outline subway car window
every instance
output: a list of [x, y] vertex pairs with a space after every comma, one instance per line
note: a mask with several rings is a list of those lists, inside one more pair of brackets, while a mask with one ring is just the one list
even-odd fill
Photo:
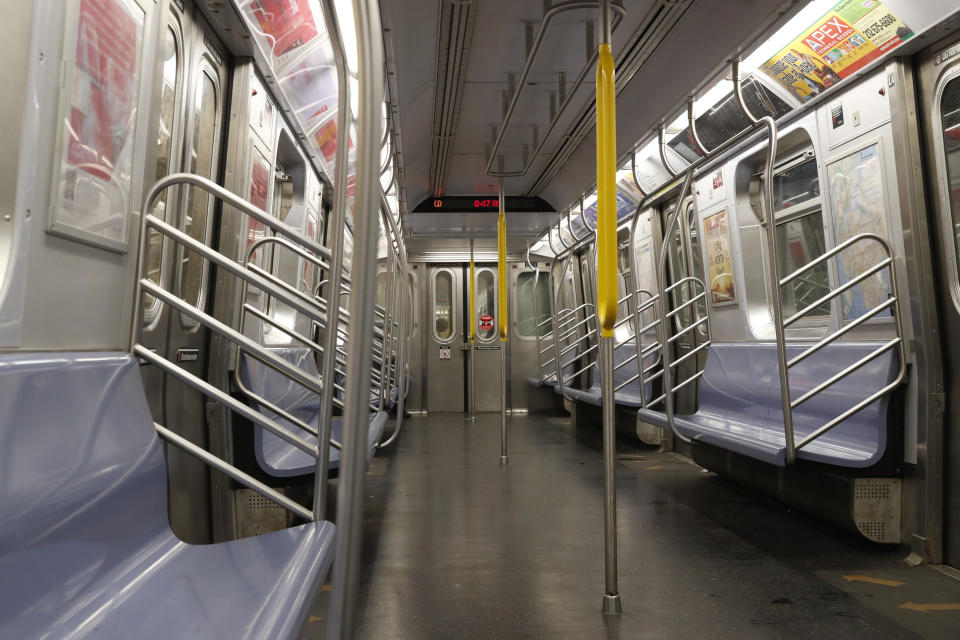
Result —
[[476, 295], [476, 312], [478, 316], [489, 315], [494, 318], [494, 322], [487, 325], [486, 330], [481, 323], [477, 322], [477, 336], [480, 340], [487, 341], [492, 339], [498, 332], [496, 325], [496, 291], [495, 278], [492, 271], [488, 269], [477, 272]]
[[[180, 81], [180, 42], [174, 29], [171, 25], [166, 32], [162, 51], [164, 56], [161, 79], [160, 116], [157, 144], [157, 159], [154, 175], [154, 180], [159, 180], [169, 174], [173, 163], [175, 150], [173, 144], [174, 125]], [[163, 251], [162, 235], [155, 232], [148, 237], [147, 278], [157, 284], [161, 282]], [[159, 301], [147, 293], [144, 297], [145, 305], [145, 325], [151, 325], [159, 315]], [[152, 213], [162, 219], [167, 219], [166, 212], [169, 191], [164, 191], [157, 200]]]
[[949, 81], [944, 88], [940, 105], [941, 122], [946, 160], [946, 170], [948, 179], [952, 217], [954, 243], [957, 255], [957, 260], [960, 264], [960, 78]]
[[[618, 248], [618, 300], [624, 300], [618, 305], [617, 318], [618, 325], [615, 329], [615, 338], [617, 342], [621, 342], [633, 336], [635, 328], [635, 319], [631, 316], [632, 302], [627, 296], [630, 290], [629, 234], [629, 229], [625, 228], [620, 231], [620, 242]], [[627, 321], [622, 321], [629, 317]]]
[[[537, 327], [551, 317], [549, 290], [549, 273], [541, 273], [538, 278], [534, 272], [525, 272], [520, 274], [517, 279], [517, 333], [523, 337], [534, 337], [538, 335]], [[541, 335], [549, 332], [549, 325], [544, 325], [540, 330]]]
[[[795, 130], [784, 137], [784, 146], [791, 146], [794, 150], [786, 152], [774, 170], [773, 185], [777, 238], [777, 261], [781, 279], [788, 276], [825, 253], [826, 245], [817, 161], [814, 150], [809, 144], [809, 138], [803, 130]], [[829, 292], [830, 288], [828, 264], [823, 262], [780, 288], [781, 306], [786, 317], [805, 309]], [[803, 324], [822, 325], [828, 324], [832, 301], [827, 300], [807, 313]], [[762, 177], [756, 174], [751, 181], [751, 204], [757, 213], [764, 209]], [[753, 290], [748, 285], [748, 293]], [[798, 148], [797, 140], [802, 141]]]
[[434, 298], [433, 303], [435, 336], [438, 340], [445, 341], [451, 339], [454, 333], [454, 316], [452, 299], [453, 295], [453, 277], [449, 271], [442, 270], [435, 273], [434, 284]]
[[[825, 252], [822, 216], [820, 211], [777, 225], [778, 264], [781, 276], [786, 276], [801, 268]], [[822, 263], [791, 282], [781, 289], [781, 304], [785, 313], [791, 315], [801, 310], [827, 294], [829, 287], [827, 263]], [[830, 312], [830, 301], [825, 301], [809, 313], [816, 316], [827, 316]]]
[[820, 193], [818, 172], [816, 158], [810, 158], [775, 175], [774, 180], [774, 203], [777, 211], [797, 205], [819, 197]]
[[[213, 178], [218, 120], [218, 89], [212, 76], [205, 70], [199, 75], [195, 106], [195, 120], [190, 167], [191, 172], [209, 178]], [[208, 216], [212, 210], [213, 199], [201, 190], [195, 188], [189, 190], [183, 226], [185, 232], [198, 241], [206, 243], [207, 239]], [[204, 261], [201, 256], [187, 250], [183, 254], [180, 287], [181, 296], [190, 304], [199, 307], [203, 302], [205, 275]], [[185, 326], [195, 326], [193, 321], [182, 314], [181, 320]]]

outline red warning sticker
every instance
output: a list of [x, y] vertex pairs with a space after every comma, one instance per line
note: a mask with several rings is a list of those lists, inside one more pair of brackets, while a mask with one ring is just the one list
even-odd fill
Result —
[[492, 315], [488, 314], [482, 314], [479, 319], [479, 328], [485, 331], [494, 329], [494, 319]]

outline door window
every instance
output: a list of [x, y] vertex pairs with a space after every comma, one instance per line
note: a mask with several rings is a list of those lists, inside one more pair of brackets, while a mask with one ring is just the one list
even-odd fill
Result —
[[[489, 341], [499, 334], [496, 325], [496, 287], [494, 273], [488, 269], [478, 271], [476, 289], [477, 337], [482, 341]], [[493, 319], [488, 323], [481, 322], [485, 315]]]
[[[154, 180], [160, 180], [170, 173], [174, 160], [173, 132], [175, 128], [174, 114], [177, 108], [177, 96], [180, 80], [180, 42], [174, 29], [171, 25], [167, 30], [163, 48], [164, 59], [161, 80], [160, 117], [159, 121], [157, 158], [154, 176]], [[157, 284], [161, 284], [163, 236], [155, 231], [148, 236], [147, 263], [147, 278]], [[144, 294], [145, 311], [144, 321], [147, 326], [153, 325], [159, 316], [159, 301], [149, 294]], [[169, 190], [165, 190], [159, 196], [151, 214], [166, 221], [167, 195]]]
[[[940, 104], [941, 122], [941, 127], [943, 138], [950, 206], [952, 217], [951, 223], [953, 231], [954, 245], [958, 263], [960, 263], [960, 78], [954, 78], [944, 88]], [[955, 271], [954, 278], [958, 277]]]
[[[218, 119], [219, 106], [217, 83], [208, 70], [204, 69], [199, 76], [195, 99], [193, 140], [190, 152], [190, 172], [214, 180], [216, 144], [218, 137]], [[209, 194], [195, 187], [189, 189], [186, 210], [183, 222], [183, 230], [194, 239], [206, 244], [208, 239], [209, 217], [212, 211], [213, 199]], [[181, 297], [191, 306], [201, 307], [204, 299], [206, 278], [205, 262], [201, 256], [188, 250], [183, 252], [180, 287]], [[185, 327], [194, 327], [197, 323], [182, 315], [181, 320]]]
[[452, 339], [454, 332], [454, 313], [452, 301], [453, 295], [453, 278], [452, 273], [446, 270], [437, 271], [434, 277], [434, 298], [433, 302], [434, 330], [437, 341], [446, 342]]

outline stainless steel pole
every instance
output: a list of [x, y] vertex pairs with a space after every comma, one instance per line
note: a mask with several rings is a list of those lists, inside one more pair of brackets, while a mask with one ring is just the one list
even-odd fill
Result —
[[357, 124], [358, 137], [356, 163], [355, 218], [355, 243], [352, 257], [350, 311], [353, 334], [348, 344], [343, 449], [339, 480], [337, 526], [333, 572], [333, 590], [330, 604], [327, 637], [338, 640], [353, 639], [362, 544], [364, 482], [369, 414], [370, 369], [376, 288], [377, 218], [379, 198], [380, 125], [384, 86], [384, 55], [378, 2], [374, 0], [353, 0], [358, 55], [359, 105]]
[[476, 313], [475, 304], [475, 288], [474, 243], [474, 239], [470, 238], [470, 263], [469, 276], [470, 280], [468, 289], [470, 297], [469, 306], [470, 315], [469, 344], [469, 359], [470, 367], [469, 371], [470, 407], [470, 416], [471, 420], [476, 420], [475, 411], [476, 387], [475, 362], [476, 357], [475, 348]]
[[605, 561], [605, 591], [602, 604], [602, 613], [606, 615], [618, 615], [622, 613], [622, 605], [618, 590], [617, 555], [616, 485], [615, 478], [615, 462], [616, 456], [615, 437], [615, 412], [613, 380], [613, 357], [614, 337], [600, 337], [600, 362], [602, 369], [601, 383], [602, 405], [604, 462], [604, 515]]
[[596, 233], [597, 277], [597, 304], [603, 429], [604, 469], [604, 502], [605, 590], [602, 601], [602, 612], [606, 615], [620, 615], [622, 610], [617, 577], [616, 459], [613, 353], [618, 302], [617, 278], [616, 199], [615, 71], [612, 54], [610, 0], [600, 0], [600, 42], [597, 71], [597, 164], [598, 224]]
[[[339, 306], [342, 283], [343, 243], [343, 230], [345, 226], [346, 188], [348, 177], [348, 144], [349, 127], [340, 126], [337, 133], [337, 160], [335, 168], [334, 202], [327, 221], [327, 235], [331, 251], [330, 268], [327, 274], [327, 288], [325, 292], [327, 301], [326, 330], [323, 342], [324, 349], [321, 362], [321, 373], [324, 383], [321, 391], [318, 421], [318, 444], [320, 448], [317, 460], [314, 482], [314, 496], [313, 515], [318, 521], [326, 518], [326, 507], [328, 492], [329, 458], [329, 447], [325, 445], [331, 437], [333, 397], [336, 363], [337, 338], [339, 326]], [[330, 35], [337, 69], [340, 92], [338, 99], [338, 114], [346, 114], [350, 108], [348, 75], [342, 37], [337, 20], [333, 1], [329, 0], [324, 8], [328, 31]]]
[[501, 431], [500, 462], [501, 466], [508, 465], [507, 430], [507, 406], [506, 402], [507, 392], [506, 360], [507, 332], [507, 313], [506, 280], [507, 276], [506, 263], [506, 243], [505, 202], [503, 184], [504, 179], [500, 178], [498, 192], [500, 215], [498, 226], [498, 304], [500, 339], [500, 359], [501, 395], [500, 399]]

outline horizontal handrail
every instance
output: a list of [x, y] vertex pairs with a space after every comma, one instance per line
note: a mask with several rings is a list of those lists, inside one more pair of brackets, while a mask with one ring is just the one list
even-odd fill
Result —
[[313, 456], [317, 455], [317, 448], [304, 438], [289, 432], [274, 421], [266, 417], [202, 379], [137, 343], [133, 350], [134, 355], [172, 375], [199, 392], [216, 400], [240, 415], [268, 430], [297, 448]]
[[892, 297], [886, 300], [855, 320], [842, 327], [842, 328], [822, 339], [799, 355], [788, 361], [787, 366], [792, 367], [829, 344], [833, 342], [851, 330], [862, 324], [882, 311], [890, 307], [896, 303], [896, 298]]
[[874, 351], [855, 362], [823, 382], [817, 385], [799, 397], [791, 401], [790, 406], [791, 409], [795, 408], [818, 394], [825, 389], [851, 374], [889, 350], [896, 346], [902, 341], [899, 336], [884, 344]]
[[785, 327], [789, 326], [805, 315], [846, 291], [859, 284], [871, 276], [893, 263], [892, 258], [888, 257], [886, 259], [859, 274], [845, 283], [809, 305], [783, 322]]
[[249, 278], [249, 282], [258, 288], [267, 292], [278, 299], [315, 320], [316, 310], [312, 304], [305, 304], [296, 297], [291, 296], [284, 290], [277, 288], [270, 282], [264, 280], [239, 264], [175, 228], [167, 223], [152, 215], [145, 215], [144, 228], [152, 228], [199, 254], [242, 280]]
[[640, 373], [634, 375], [625, 381], [615, 387], [615, 392], [618, 391], [628, 385], [640, 378]]
[[308, 522], [313, 521], [313, 513], [294, 501], [251, 476], [240, 470], [172, 431], [154, 422], [155, 429], [160, 437], [171, 444], [202, 461], [233, 479], [280, 505]]
[[676, 367], [683, 362], [689, 359], [710, 345], [712, 341], [707, 340], [696, 347], [686, 354], [682, 356], [676, 360], [670, 362], [670, 367]]
[[314, 255], [306, 251], [296, 244], [285, 238], [274, 236], [266, 236], [253, 242], [247, 250], [247, 263], [253, 262], [252, 257], [255, 252], [262, 247], [271, 244], [275, 244], [283, 246], [303, 258], [313, 263], [322, 269], [327, 270], [330, 268], [329, 262], [325, 262]]
[[692, 330], [708, 322], [708, 318], [704, 317], [688, 326], [671, 336], [668, 340], [668, 345], [674, 342], [684, 335], [688, 333]]
[[244, 199], [212, 181], [199, 175], [184, 173], [173, 173], [159, 180], [152, 188], [145, 199], [143, 211], [151, 211], [160, 195], [170, 187], [181, 184], [191, 185], [197, 187], [225, 203], [248, 215], [277, 233], [290, 239], [330, 261], [332, 257], [331, 251], [319, 243]]
[[780, 285], [782, 286], [810, 270], [853, 245], [861, 241], [869, 239], [878, 242], [886, 251], [890, 256], [889, 247], [885, 239], [877, 234], [869, 232], [863, 232], [848, 239], [832, 248], [780, 280]]
[[[594, 344], [583, 352], [578, 354], [572, 359], [568, 361], [562, 363], [560, 367], [561, 370], [577, 361], [577, 360], [590, 353], [597, 349], [597, 345]], [[587, 367], [592, 366], [592, 363]]]
[[629, 363], [634, 361], [638, 356], [636, 353], [632, 354], [632, 355], [613, 367], [613, 370], [616, 371]]
[[700, 293], [668, 312], [666, 317], [669, 319], [677, 315], [684, 309], [694, 304], [700, 300], [705, 298], [706, 294], [705, 291]]
[[[847, 240], [780, 280], [780, 286], [790, 283], [804, 273], [860, 242], [874, 242], [880, 245], [886, 257], [784, 321], [785, 327], [884, 269], [888, 270], [890, 294], [888, 298], [838, 330], [824, 337], [795, 357], [786, 362], [786, 370], [821, 350], [853, 329], [888, 309], [892, 312], [896, 335], [865, 356], [844, 368], [796, 398], [790, 398], [784, 413], [784, 419], [786, 424], [794, 409], [860, 369], [877, 358], [895, 348], [898, 352], [899, 370], [893, 381], [816, 429], [795, 445], [794, 449], [802, 448], [845, 420], [893, 390], [905, 377], [906, 367], [893, 252], [885, 239], [874, 233], [861, 233]], [[786, 435], [790, 440], [793, 436], [792, 432]], [[788, 441], [788, 450], [792, 443]]]
[[868, 406], [894, 389], [902, 382], [903, 375], [899, 375], [896, 379], [884, 387], [812, 432], [797, 444], [796, 448], [800, 449], [845, 420]]

